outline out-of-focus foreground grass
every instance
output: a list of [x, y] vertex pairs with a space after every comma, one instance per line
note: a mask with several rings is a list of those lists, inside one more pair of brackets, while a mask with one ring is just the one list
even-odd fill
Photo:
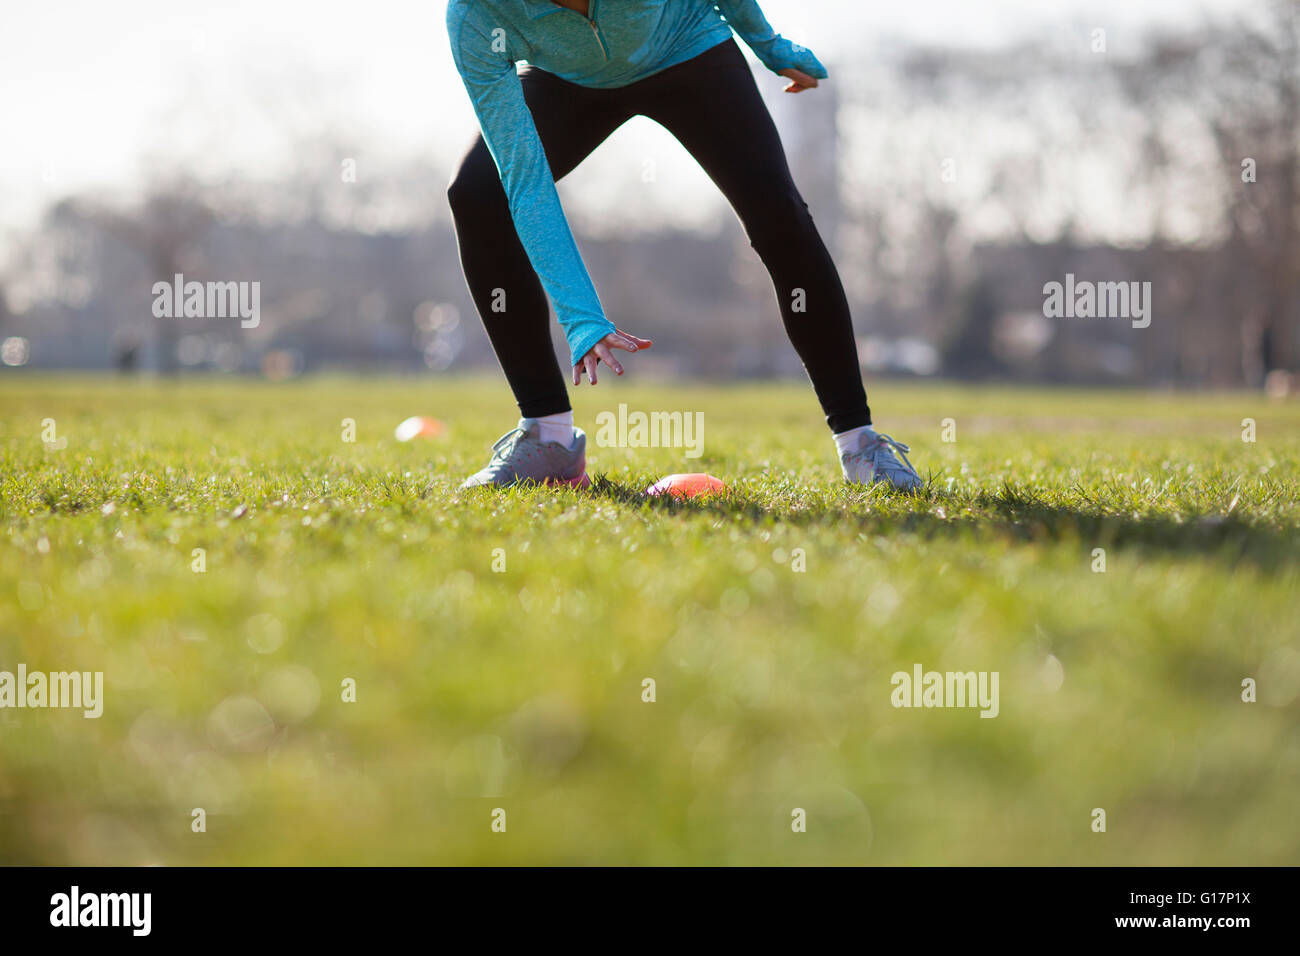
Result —
[[[471, 380], [152, 383], [18, 376], [0, 383], [0, 670], [104, 672], [103, 717], [65, 710], [0, 709], [0, 863], [869, 863], [1272, 864], [1300, 862], [1300, 505], [1300, 408], [1249, 395], [1180, 396], [881, 385], [871, 392], [879, 428], [910, 444], [931, 491], [915, 499], [846, 488], [809, 389], [798, 385], [694, 388], [613, 383], [576, 391], [578, 419], [591, 436], [592, 491], [456, 492], [516, 416], [503, 384]], [[595, 414], [622, 401], [634, 409], [704, 412], [704, 452], [596, 447]], [[892, 673], [926, 670], [999, 672], [1000, 710], [893, 708]], [[636, 493], [663, 473], [700, 470], [724, 478], [732, 493], [716, 502], [645, 501]], [[444, 420], [443, 438], [399, 444], [392, 428], [414, 413]], [[1242, 702], [1244, 679], [1257, 681], [1258, 702]], [[807, 811], [807, 832], [792, 832], [794, 808]], [[1242, 419], [1255, 419], [1257, 442], [1242, 441]], [[1106, 833], [1093, 832], [1094, 807], [1106, 810]], [[506, 832], [492, 832], [494, 808], [505, 810]], [[206, 832], [193, 832], [194, 808], [206, 811]]]

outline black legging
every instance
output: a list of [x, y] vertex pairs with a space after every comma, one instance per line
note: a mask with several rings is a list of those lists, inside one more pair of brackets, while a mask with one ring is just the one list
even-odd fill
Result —
[[[791, 177], [780, 139], [737, 43], [727, 41], [690, 60], [620, 89], [591, 89], [530, 67], [520, 80], [554, 178], [563, 178], [628, 118], [641, 114], [661, 124], [682, 143], [730, 201], [773, 281], [785, 329], [805, 367], [833, 432], [870, 424], [871, 419], [860, 374], [849, 308], [837, 270]], [[467, 284], [523, 416], [536, 417], [570, 410], [565, 380], [550, 340], [548, 305], [543, 288], [517, 236], [495, 163], [480, 135], [463, 160], [448, 192]], [[496, 289], [504, 289], [509, 311], [492, 311]], [[803, 289], [803, 311], [794, 311], [795, 289]]]

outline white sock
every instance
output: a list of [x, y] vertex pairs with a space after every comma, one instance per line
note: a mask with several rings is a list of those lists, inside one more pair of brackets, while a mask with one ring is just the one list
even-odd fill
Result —
[[868, 425], [833, 434], [838, 453], [841, 457], [848, 452], [859, 450], [860, 436], [866, 433], [874, 433], [872, 426]]
[[567, 448], [572, 448], [576, 436], [574, 427], [573, 411], [564, 412], [535, 418], [539, 425], [539, 440], [546, 442], [557, 442]]

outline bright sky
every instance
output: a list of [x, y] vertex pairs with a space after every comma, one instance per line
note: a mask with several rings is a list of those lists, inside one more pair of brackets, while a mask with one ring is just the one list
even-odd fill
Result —
[[[296, 122], [307, 128], [340, 127], [382, 156], [430, 156], [446, 164], [474, 132], [474, 120], [448, 54], [443, 22], [444, 0], [206, 0], [6, 0], [0, 44], [0, 230], [25, 225], [53, 197], [90, 186], [124, 187], [140, 180], [141, 156], [150, 154], [220, 174], [267, 175], [275, 169], [276, 131], [267, 127], [266, 99], [301, 103]], [[941, 0], [903, 4], [873, 0], [763, 0], [762, 8], [779, 31], [811, 47], [827, 62], [846, 62], [865, 48], [893, 37], [954, 44], [997, 44], [1029, 34], [1049, 38], [1063, 29], [1105, 26], [1111, 47], [1119, 52], [1142, 29], [1154, 23], [1252, 8], [1252, 0]], [[619, 132], [622, 138], [663, 135], [648, 125]]]

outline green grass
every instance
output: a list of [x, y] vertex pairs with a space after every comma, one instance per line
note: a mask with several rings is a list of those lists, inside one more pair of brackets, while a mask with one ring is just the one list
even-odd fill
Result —
[[[879, 426], [909, 444], [932, 489], [916, 500], [845, 487], [809, 389], [799, 385], [704, 388], [613, 383], [575, 393], [580, 424], [607, 407], [704, 412], [704, 457], [692, 463], [674, 449], [590, 448], [594, 490], [458, 494], [456, 486], [514, 420], [513, 406], [497, 381], [130, 382], [11, 375], [0, 387], [0, 670], [103, 670], [106, 705], [98, 721], [67, 710], [0, 709], [0, 863], [851, 863], [1276, 864], [1300, 862], [1300, 505], [1300, 408], [1251, 395], [1164, 395], [877, 385], [871, 395]], [[925, 669], [1000, 673], [1000, 713], [891, 707], [892, 673]], [[660, 474], [706, 470], [729, 483], [730, 495], [714, 502], [646, 501], [637, 493]], [[434, 414], [449, 425], [443, 439], [401, 445], [391, 430], [409, 414]], [[42, 420], [53, 419], [61, 450], [42, 444]], [[808, 811], [807, 833], [791, 832], [794, 807]], [[207, 810], [207, 832], [191, 832], [192, 808]], [[1241, 701], [1245, 677], [1258, 680], [1258, 702]], [[955, 419], [957, 442], [940, 441], [942, 419]], [[1240, 440], [1245, 417], [1256, 419], [1258, 442]], [[342, 419], [356, 419], [356, 442], [341, 441]], [[1090, 829], [1096, 807], [1107, 810], [1107, 833]], [[489, 829], [496, 807], [507, 811], [506, 833]], [[643, 679], [656, 680], [657, 701], [642, 702]], [[1094, 548], [1105, 548], [1106, 573], [1092, 571]], [[356, 681], [356, 702], [340, 699], [344, 679]], [[205, 549], [206, 572], [192, 571], [194, 548]]]

